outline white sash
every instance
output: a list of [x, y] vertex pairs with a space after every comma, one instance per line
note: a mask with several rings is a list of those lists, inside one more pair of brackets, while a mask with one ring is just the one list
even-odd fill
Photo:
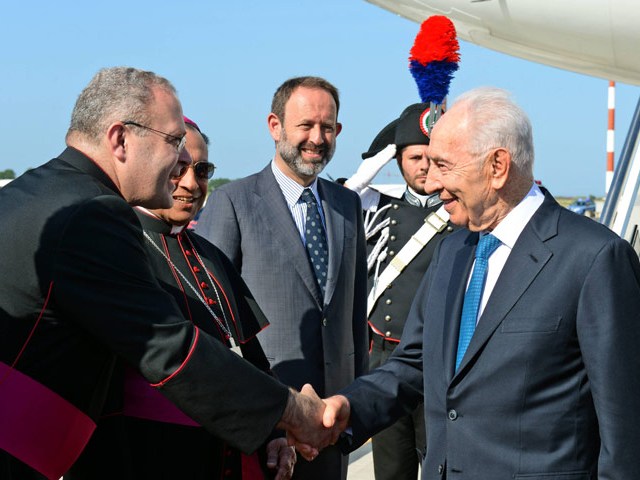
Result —
[[431, 239], [445, 228], [449, 219], [449, 215], [445, 210], [443, 205], [436, 212], [432, 212], [425, 220], [425, 222], [407, 242], [395, 256], [385, 269], [375, 281], [367, 299], [367, 318], [370, 315], [378, 299], [384, 291], [399, 275], [404, 269], [418, 254]]

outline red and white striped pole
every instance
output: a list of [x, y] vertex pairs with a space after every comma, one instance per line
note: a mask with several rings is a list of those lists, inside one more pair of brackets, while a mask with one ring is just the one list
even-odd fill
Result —
[[609, 81], [608, 94], [608, 119], [607, 142], [607, 165], [605, 181], [605, 193], [607, 195], [611, 184], [614, 172], [614, 136], [615, 102], [615, 81]]

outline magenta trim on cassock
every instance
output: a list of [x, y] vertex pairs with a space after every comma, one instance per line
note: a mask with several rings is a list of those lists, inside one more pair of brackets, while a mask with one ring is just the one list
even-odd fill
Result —
[[50, 479], [57, 480], [68, 470], [78, 457], [94, 431], [96, 425], [90, 417], [53, 391], [19, 371], [5, 364], [0, 361], [0, 448]]
[[131, 369], [127, 368], [125, 371], [125, 383], [124, 406], [123, 413], [127, 416], [149, 420], [182, 425], [199, 427], [200, 425], [185, 414], [180, 410], [155, 388], [150, 385], [141, 375]]

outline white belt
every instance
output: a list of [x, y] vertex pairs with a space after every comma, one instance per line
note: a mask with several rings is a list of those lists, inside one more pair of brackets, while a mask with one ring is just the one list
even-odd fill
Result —
[[367, 302], [367, 316], [369, 317], [378, 299], [384, 291], [400, 274], [434, 236], [445, 228], [449, 219], [449, 215], [445, 210], [443, 205], [436, 212], [432, 212], [425, 220], [425, 222], [407, 242], [388, 265], [376, 280], [369, 294]]

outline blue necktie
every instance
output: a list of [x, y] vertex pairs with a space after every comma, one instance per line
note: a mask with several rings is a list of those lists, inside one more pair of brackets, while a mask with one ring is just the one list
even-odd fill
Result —
[[456, 370], [457, 370], [468, 347], [476, 327], [479, 307], [485, 283], [488, 263], [488, 259], [501, 243], [495, 236], [488, 234], [482, 237], [477, 246], [475, 255], [476, 261], [470, 282], [464, 298], [456, 360]]
[[300, 198], [307, 204], [307, 210], [305, 224], [305, 244], [310, 261], [319, 286], [324, 297], [327, 278], [328, 266], [328, 252], [326, 236], [315, 197], [310, 189], [305, 188]]

